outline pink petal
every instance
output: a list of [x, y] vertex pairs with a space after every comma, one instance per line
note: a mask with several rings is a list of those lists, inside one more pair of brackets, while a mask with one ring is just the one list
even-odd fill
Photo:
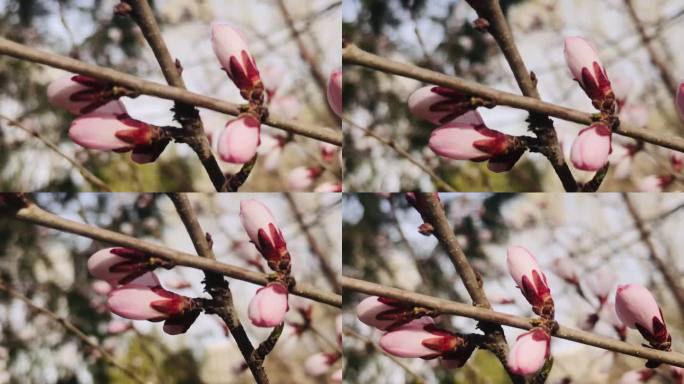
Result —
[[251, 116], [245, 116], [229, 121], [219, 137], [217, 146], [220, 157], [223, 161], [236, 164], [244, 164], [253, 158], [256, 154], [260, 136], [260, 124], [258, 120]]

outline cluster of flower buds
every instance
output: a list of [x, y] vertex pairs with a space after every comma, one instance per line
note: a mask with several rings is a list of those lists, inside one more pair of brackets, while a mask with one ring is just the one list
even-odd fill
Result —
[[260, 140], [260, 129], [266, 93], [261, 77], [254, 58], [250, 53], [245, 39], [241, 32], [227, 24], [215, 22], [211, 27], [211, 41], [214, 52], [223, 69], [238, 88], [243, 98], [248, 101], [249, 106], [238, 118], [228, 122], [219, 136], [217, 147], [220, 158], [224, 161], [236, 164], [243, 164], [249, 161], [256, 155]]
[[328, 82], [327, 93], [327, 97], [330, 107], [337, 116], [341, 118], [343, 113], [342, 86], [342, 69], [335, 69], [330, 75]]
[[618, 286], [615, 303], [615, 310], [618, 317], [627, 327], [638, 330], [641, 335], [648, 341], [653, 348], [666, 351], [669, 351], [671, 347], [671, 337], [669, 333], [661, 310], [652, 294], [642, 286], [634, 284]]
[[276, 273], [275, 280], [264, 287], [259, 289], [249, 304], [248, 315], [253, 324], [260, 327], [273, 327], [283, 323], [285, 315], [289, 308], [288, 303], [288, 287], [290, 276], [290, 255], [281, 231], [277, 226], [270, 210], [263, 204], [255, 200], [243, 200], [240, 204], [240, 218], [242, 225], [251, 241], [266, 260], [269, 267]]
[[432, 86], [426, 86], [415, 91], [409, 96], [408, 103], [410, 112], [416, 116], [438, 126], [431, 134], [428, 144], [429, 148], [440, 156], [455, 160], [468, 160], [477, 162], [488, 161], [488, 168], [494, 172], [505, 172], [512, 168], [525, 151], [525, 147], [514, 137], [488, 128], [480, 115], [475, 109], [478, 105], [472, 101], [472, 97], [447, 88]]
[[[107, 298], [107, 305], [112, 313], [131, 320], [146, 320], [154, 322], [164, 321], [163, 331], [174, 336], [186, 332], [199, 315], [202, 309], [201, 305], [194, 299], [171, 292], [163, 288], [159, 280], [152, 270], [158, 266], [149, 255], [134, 250], [123, 248], [109, 248], [98, 251], [89, 258], [88, 263], [89, 272], [95, 277], [111, 285]], [[93, 288], [98, 292], [105, 292], [104, 287], [99, 287], [93, 284]]]
[[80, 75], [71, 75], [53, 81], [48, 87], [48, 101], [55, 106], [65, 109], [78, 116], [71, 124], [68, 135], [72, 141], [86, 148], [104, 151], [110, 151], [122, 153], [132, 151], [131, 157], [133, 161], [142, 164], [155, 161], [171, 140], [162, 128], [134, 119], [129, 116], [123, 103], [116, 99], [124, 95], [131, 95], [131, 91], [94, 79]]
[[356, 309], [359, 320], [368, 325], [386, 332], [380, 339], [379, 344], [385, 352], [400, 357], [429, 359], [440, 358], [444, 366], [451, 368], [462, 367], [477, 346], [462, 336], [437, 327], [433, 319], [437, 314], [433, 311], [396, 300], [380, 297], [370, 296], [357, 305]]
[[342, 355], [339, 353], [331, 353], [321, 352], [310, 356], [305, 362], [304, 367], [305, 371], [309, 376], [316, 377], [320, 377], [328, 373], [335, 364], [341, 359]]
[[538, 371], [544, 364], [550, 355], [550, 336], [552, 329], [555, 310], [553, 300], [546, 277], [540, 268], [534, 256], [525, 248], [518, 246], [513, 246], [508, 248], [507, 257], [507, 265], [509, 273], [527, 300], [532, 306], [533, 311], [542, 318], [540, 325], [521, 335], [517, 339], [508, 356], [507, 365], [512, 372], [522, 375], [531, 375]]
[[580, 37], [567, 37], [565, 41], [565, 57], [568, 67], [574, 78], [591, 99], [593, 104], [601, 113], [601, 120], [580, 131], [573, 145], [571, 155], [571, 161], [576, 168], [588, 171], [597, 171], [607, 164], [609, 155], [612, 150], [611, 144], [613, 116], [616, 112], [616, 99], [605, 69], [600, 60], [597, 52], [590, 42]]

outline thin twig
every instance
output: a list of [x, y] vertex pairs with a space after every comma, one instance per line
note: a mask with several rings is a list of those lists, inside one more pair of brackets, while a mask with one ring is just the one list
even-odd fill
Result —
[[426, 383], [425, 379], [416, 373], [407, 365], [399, 359], [387, 353], [375, 343], [370, 339], [350, 329], [346, 329], [344, 332], [345, 335], [358, 339], [366, 345], [372, 346], [376, 351], [380, 352], [389, 359], [401, 368], [412, 377], [414, 378], [416, 384]]
[[665, 281], [676, 301], [681, 315], [684, 316], [684, 288], [680, 281], [680, 274], [673, 265], [662, 258], [658, 253], [655, 245], [651, 237], [651, 233], [631, 199], [626, 193], [622, 193], [622, 197], [628, 209], [630, 215], [634, 221], [634, 224], [639, 233], [641, 240], [648, 250], [650, 259], [654, 264], [657, 270], [662, 274]]
[[22, 130], [36, 138], [58, 155], [66, 160], [77, 169], [87, 182], [100, 190], [107, 192], [112, 192], [111, 188], [103, 181], [74, 159], [73, 159], [60, 150], [58, 146], [44, 138], [38, 131], [31, 129], [12, 119], [4, 115], [0, 115], [0, 119], [3, 119], [7, 121], [9, 126], [13, 126]]
[[[64, 56], [43, 51], [5, 39], [0, 36], [0, 53], [20, 59], [42, 64], [106, 81], [128, 88], [140, 94], [150, 95], [235, 116], [241, 114], [240, 105], [173, 87], [149, 81], [112, 69], [90, 64]], [[300, 135], [327, 142], [338, 146], [342, 145], [342, 133], [337, 129], [304, 122], [298, 120], [288, 119], [270, 114], [264, 121], [266, 125]]]
[[27, 297], [7, 285], [4, 281], [0, 280], [0, 289], [23, 302], [35, 311], [47, 316], [64, 327], [68, 331], [72, 333], [86, 344], [97, 351], [106, 361], [114, 367], [120, 370], [127, 376], [137, 383], [144, 384], [148, 382], [141, 378], [130, 368], [116, 361], [115, 357], [96, 342], [93, 337], [89, 336], [82, 331], [70, 321], [66, 318], [62, 317], [46, 308], [36, 305]]
[[327, 257], [318, 244], [304, 220], [303, 215], [293, 197], [290, 193], [285, 193], [285, 196], [299, 226], [306, 238], [311, 251], [318, 260], [322, 271], [334, 292], [341, 293], [341, 288], [337, 279], [338, 274], [331, 266]]
[[[480, 321], [495, 323], [520, 329], [528, 330], [536, 326], [533, 319], [512, 315], [474, 306], [385, 286], [345, 276], [341, 276], [342, 289], [363, 293], [369, 295], [386, 297], [435, 310], [444, 315], [457, 315]], [[628, 343], [591, 333], [562, 326], [559, 326], [552, 336], [636, 357], [647, 360], [652, 360], [684, 368], [684, 355], [676, 352], [667, 352]]]
[[449, 192], [456, 192], [455, 188], [445, 180], [438, 175], [431, 169], [416, 159], [407, 151], [397, 146], [395, 141], [383, 138], [370, 130], [357, 124], [345, 116], [342, 120], [354, 128], [361, 130], [367, 135], [387, 146], [418, 167], [432, 178], [435, 183], [438, 190], [443, 190]]
[[[222, 275], [264, 286], [269, 283], [268, 275], [217, 261], [204, 258], [199, 258], [195, 255], [178, 251], [116, 232], [66, 219], [42, 209], [36, 205], [31, 203], [26, 207], [10, 212], [5, 212], [9, 217], [13, 217], [19, 220], [79, 235], [104, 242], [134, 249], [163, 258], [175, 264], [218, 273]], [[337, 307], [341, 307], [342, 300], [340, 295], [321, 290], [305, 283], [298, 282], [290, 291], [292, 294]]]
[[666, 62], [656, 49], [653, 43], [655, 36], [649, 36], [646, 32], [645, 26], [640, 20], [632, 0], [624, 0], [629, 16], [637, 31], [640, 37], [641, 42], [648, 52], [651, 62], [658, 70], [661, 79], [665, 87], [667, 88], [671, 95], [675, 95], [677, 91], [677, 85], [678, 83], [674, 75], [670, 70]]

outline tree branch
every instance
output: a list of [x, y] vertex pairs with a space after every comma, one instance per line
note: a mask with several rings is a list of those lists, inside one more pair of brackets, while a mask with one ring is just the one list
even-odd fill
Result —
[[[525, 330], [535, 327], [533, 319], [497, 312], [492, 310], [455, 302], [385, 286], [345, 276], [341, 276], [342, 289], [363, 293], [369, 295], [388, 297], [394, 299], [435, 310], [442, 314], [461, 316], [485, 322], [495, 323]], [[667, 352], [628, 343], [591, 333], [562, 326], [559, 326], [552, 336], [595, 347], [620, 353], [648, 360], [652, 360], [684, 368], [684, 355], [676, 352]]]
[[[437, 238], [453, 264], [475, 306], [482, 308], [492, 309], [491, 305], [482, 287], [482, 281], [470, 264], [460, 246], [453, 231], [448, 222], [442, 204], [435, 194], [429, 193], [416, 193], [416, 199], [423, 202], [426, 209], [421, 211], [426, 223], [432, 224], [433, 230], [432, 234]], [[485, 345], [500, 361], [514, 383], [525, 383], [524, 378], [510, 371], [507, 364], [508, 346], [502, 327], [494, 322], [481, 321], [478, 326], [487, 336], [489, 340]]]
[[[535, 80], [533, 80], [532, 75], [526, 66], [517, 48], [511, 31], [500, 4], [499, 0], [468, 0], [469, 4], [475, 9], [480, 17], [488, 21], [487, 29], [499, 46], [505, 57], [523, 94], [534, 99], [540, 99]], [[548, 159], [563, 185], [565, 190], [569, 192], [575, 192], [578, 188], [577, 183], [565, 160], [562, 148], [559, 143], [553, 122], [547, 115], [539, 115], [535, 113], [531, 113], [529, 118], [530, 128], [536, 135], [542, 143], [542, 154]]]
[[[175, 102], [174, 111], [174, 118], [182, 125], [184, 132], [184, 142], [188, 144], [198, 156], [217, 192], [227, 192], [227, 180], [212, 152], [210, 143], [204, 130], [202, 121], [196, 108], [185, 103]], [[179, 62], [174, 61], [163, 39], [162, 35], [151, 8], [147, 0], [122, 0], [122, 4], [128, 4], [131, 10], [130, 15], [138, 25], [151, 48], [169, 85], [185, 90], [185, 85], [179, 69]]]
[[[175, 101], [235, 116], [240, 115], [240, 105], [215, 98], [198, 94], [177, 88], [149, 81], [121, 72], [112, 69], [86, 63], [68, 57], [50, 53], [10, 41], [0, 36], [0, 53], [20, 59], [42, 64], [106, 81], [126, 87], [140, 94], [144, 94]], [[340, 146], [342, 145], [342, 134], [339, 130], [291, 119], [271, 115], [263, 121], [266, 125], [293, 133]]]
[[[90, 238], [108, 243], [130, 248], [158, 256], [175, 264], [218, 273], [222, 275], [264, 286], [269, 283], [268, 275], [239, 267], [204, 258], [199, 258], [195, 255], [189, 254], [112, 231], [66, 219], [44, 210], [32, 203], [26, 207], [10, 212], [4, 212], [10, 217], [23, 221]], [[341, 307], [342, 300], [340, 295], [321, 290], [305, 283], [297, 283], [290, 291], [290, 293], [333, 306]]]
[[[430, 84], [442, 86], [492, 101], [495, 105], [502, 105], [550, 116], [584, 125], [590, 125], [593, 121], [593, 114], [583, 112], [532, 98], [498, 90], [470, 81], [457, 77], [450, 76], [411, 65], [390, 60], [362, 50], [351, 44], [347, 44], [343, 49], [343, 59], [346, 64], [355, 64], [400, 76], [414, 79]], [[684, 138], [660, 134], [644, 129], [636, 128], [622, 122], [614, 131], [618, 134], [681, 152], [684, 152]]]
[[144, 384], [148, 382], [137, 375], [134, 370], [116, 361], [115, 357], [96, 342], [93, 337], [89, 336], [82, 331], [69, 320], [60, 316], [46, 308], [36, 305], [27, 297], [10, 287], [2, 280], [0, 280], [0, 289], [11, 296], [20, 300], [36, 312], [43, 314], [64, 327], [68, 331], [78, 337], [81, 341], [97, 351], [109, 364], [123, 372], [127, 376], [131, 378], [135, 383]]
[[[227, 281], [219, 273], [205, 271], [205, 289], [212, 297], [214, 302], [212, 308], [223, 320], [233, 336], [249, 368], [257, 383], [268, 384], [269, 380], [263, 368], [263, 359], [268, 352], [255, 355], [255, 350], [240, 321], [233, 303], [232, 294]], [[168, 193], [169, 197], [172, 201], [193, 243], [198, 255], [212, 260], [216, 260], [209, 238], [209, 234], [202, 230], [188, 197], [184, 194], [178, 193]], [[277, 340], [277, 336], [274, 342], [269, 336], [273, 346]]]

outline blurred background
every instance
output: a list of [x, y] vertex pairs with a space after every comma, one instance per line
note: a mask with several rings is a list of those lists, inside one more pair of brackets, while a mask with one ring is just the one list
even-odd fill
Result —
[[[62, 71], [0, 55], [0, 191], [29, 191], [44, 190], [65, 192], [94, 190], [74, 167], [29, 132], [36, 132], [66, 155], [84, 166], [116, 191], [212, 191], [212, 186], [197, 157], [188, 146], [181, 144], [169, 146], [157, 162], [143, 166], [132, 163], [126, 155], [85, 150], [68, 139], [67, 132], [73, 116], [47, 104], [46, 88], [51, 81], [66, 74]], [[277, 96], [269, 109], [275, 114], [331, 127], [339, 126], [339, 121], [331, 115], [326, 99], [325, 88], [318, 84], [308, 63], [304, 61], [296, 40], [280, 8], [280, 0], [260, 0], [247, 2], [236, 0], [157, 0], [152, 3], [165, 40], [174, 58], [178, 58], [184, 68], [183, 77], [189, 90], [236, 103], [243, 103], [237, 89], [220, 67], [210, 44], [210, 23], [223, 20], [242, 30], [259, 67], [265, 86], [279, 84]], [[130, 18], [112, 15], [117, 0], [0, 0], [0, 33], [3, 37], [34, 47], [114, 69], [165, 84], [158, 64], [138, 28]], [[262, 127], [262, 155], [242, 191], [284, 191], [284, 178], [290, 170], [300, 166], [321, 167], [325, 170], [318, 183], [339, 181], [341, 172], [338, 153], [325, 160], [319, 141], [298, 137], [288, 137], [285, 131]], [[341, 65], [340, 51], [341, 39], [341, 0], [282, 0], [313, 64], [324, 77]], [[135, 99], [121, 98], [133, 118], [160, 125], [173, 125], [170, 101], [144, 96]], [[228, 120], [228, 116], [201, 109], [205, 129], [216, 137]], [[277, 139], [290, 140], [282, 149], [267, 150]], [[236, 173], [240, 166], [220, 162], [225, 173]]]
[[[564, 62], [563, 43], [565, 37], [579, 35], [591, 40], [596, 47], [616, 91], [620, 90], [627, 100], [620, 117], [634, 126], [667, 134], [682, 135], [684, 127], [675, 113], [673, 84], [662, 81], [662, 69], [678, 82], [684, 75], [684, 56], [680, 50], [679, 36], [684, 32], [684, 5], [679, 0], [630, 1], [665, 69], [655, 66], [639, 37], [625, 0], [501, 0], [521, 54], [528, 68], [536, 74], [542, 100], [588, 112], [594, 111], [589, 99], [573, 79]], [[343, 7], [343, 37], [363, 49], [387, 58], [475, 81], [497, 89], [520, 94], [511, 71], [490, 34], [477, 32], [471, 25], [477, 15], [464, 0], [345, 0]], [[432, 169], [456, 189], [462, 191], [561, 191], [562, 187], [547, 160], [542, 155], [526, 153], [510, 173], [495, 174], [487, 170], [485, 164], [439, 158], [427, 147], [432, 125], [410, 115], [406, 102], [412, 91], [428, 84], [350, 65], [344, 68], [344, 98], [346, 115], [359, 125], [407, 150], [412, 157]], [[369, 191], [436, 190], [430, 177], [403, 157], [352, 125], [345, 124], [346, 191]], [[682, 190], [680, 166], [672, 165], [672, 151], [649, 145], [628, 157], [628, 151], [640, 143], [614, 134], [611, 171], [602, 186], [601, 191], [644, 190], [653, 185], [656, 177], [669, 177], [666, 190]], [[506, 107], [478, 108], [489, 128], [516, 135], [525, 133], [527, 112]], [[554, 118], [556, 128], [568, 160], [571, 144], [582, 126]], [[579, 182], [587, 182], [593, 173], [572, 169]]]
[[[87, 271], [86, 260], [97, 250], [111, 246], [82, 237], [0, 217], [0, 275], [7, 285], [29, 297], [32, 302], [69, 320], [140, 375], [159, 383], [254, 383], [251, 374], [242, 369], [243, 358], [231, 336], [226, 335], [220, 319], [213, 315], [201, 315], [186, 334], [174, 336], [162, 333], [161, 324], [144, 321], [128, 321], [110, 313], [106, 307], [106, 295], [96, 294], [91, 285], [94, 281]], [[130, 379], [98, 357], [98, 353], [48, 317], [34, 312], [23, 303], [0, 290], [0, 383], [131, 383]], [[191, 194], [190, 198], [203, 228], [212, 235], [215, 253], [219, 261], [255, 270], [266, 265], [248, 238], [239, 221], [239, 201], [250, 198], [258, 199], [271, 209], [283, 233], [292, 257], [293, 276], [299, 281], [332, 291], [285, 196], [277, 194], [235, 194], [213, 195]], [[41, 207], [63, 217], [130, 235], [195, 255], [193, 245], [171, 202], [165, 195], [145, 194], [85, 194], [38, 194], [30, 196]], [[265, 368], [274, 383], [325, 383], [327, 375], [315, 379], [305, 371], [304, 363], [309, 356], [321, 352], [332, 352], [329, 342], [336, 343], [335, 318], [341, 313], [334, 307], [290, 295], [290, 308], [283, 333], [273, 352], [266, 359]], [[341, 269], [341, 198], [339, 194], [295, 194], [291, 196], [303, 216], [304, 223], [325, 253], [328, 262], [337, 274]], [[203, 291], [203, 272], [190, 268], [176, 267], [170, 270], [156, 270], [165, 289], [192, 297], [208, 297]], [[247, 306], [259, 286], [228, 278], [238, 314], [253, 344], [266, 338], [271, 329], [253, 327], [247, 317]], [[303, 322], [299, 309], [312, 309], [312, 329], [295, 335], [295, 325]], [[124, 331], [116, 334], [112, 329], [124, 326]]]
[[[673, 286], [664, 279], [663, 272], [651, 258], [635, 227], [622, 194], [573, 195], [569, 194], [469, 194], [441, 193], [447, 216], [471, 264], [482, 277], [485, 291], [496, 311], [530, 317], [535, 316], [506, 269], [506, 249], [513, 245], [524, 246], [534, 254], [547, 277], [555, 303], [557, 320], [561, 325], [582, 329], [615, 339], [619, 337], [611, 322], [615, 288], [619, 284], [636, 283], [650, 288], [661, 307], [673, 340], [673, 351], [684, 351], [683, 307], [675, 299]], [[403, 195], [347, 194], [343, 200], [343, 275], [464, 303], [471, 302], [452, 264], [434, 237], [424, 237], [417, 230], [422, 221], [419, 214], [407, 204]], [[444, 369], [433, 361], [394, 358], [385, 354], [377, 345], [381, 332], [357, 320], [355, 307], [366, 295], [344, 291], [345, 358], [345, 379], [351, 383], [510, 383], [497, 358], [486, 351], [477, 351], [463, 368], [452, 370]], [[553, 338], [551, 349], [554, 365], [547, 383], [618, 383], [624, 375], [645, 367], [643, 360], [560, 339]], [[658, 256], [681, 288], [683, 263], [681, 227], [684, 223], [684, 194], [630, 194], [629, 199], [649, 230]], [[475, 321], [457, 316], [442, 316], [441, 327], [466, 333], [476, 332]], [[571, 263], [578, 276], [584, 296], [558, 275], [557, 260]], [[670, 367], [662, 366], [648, 383], [682, 383], [673, 379]], [[643, 342], [639, 333], [628, 328], [626, 341], [638, 346]], [[504, 326], [509, 346], [522, 331]], [[608, 302], [600, 309], [597, 293], [608, 292]], [[598, 321], [590, 321], [590, 316], [597, 313]]]

